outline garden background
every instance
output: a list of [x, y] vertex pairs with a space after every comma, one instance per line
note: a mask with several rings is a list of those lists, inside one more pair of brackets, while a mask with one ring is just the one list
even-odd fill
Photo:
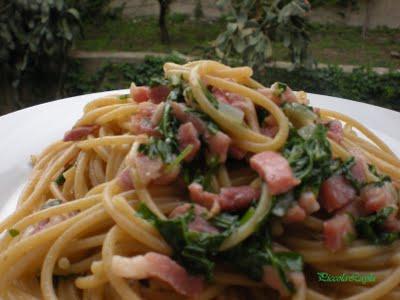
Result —
[[233, 65], [247, 64], [254, 67], [256, 78], [267, 86], [277, 81], [287, 82], [292, 88], [370, 103], [400, 111], [400, 1], [392, 0], [223, 0], [124, 0], [18, 0], [8, 1], [0, 0], [0, 113], [2, 114], [25, 107], [65, 97], [106, 90], [127, 88], [133, 80], [139, 86], [162, 70], [162, 64], [166, 61], [184, 62], [189, 59], [204, 58], [218, 59]]

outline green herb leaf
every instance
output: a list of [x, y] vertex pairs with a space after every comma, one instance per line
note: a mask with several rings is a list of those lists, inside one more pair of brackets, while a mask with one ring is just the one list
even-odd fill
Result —
[[355, 226], [358, 236], [365, 239], [374, 244], [391, 244], [395, 240], [399, 238], [399, 232], [387, 232], [383, 231], [382, 226], [386, 220], [394, 211], [394, 207], [385, 207], [376, 213], [366, 217], [361, 217], [355, 220]]
[[191, 152], [193, 148], [193, 146], [194, 145], [190, 144], [176, 157], [176, 159], [169, 164], [166, 168], [165, 170], [167, 173], [170, 172], [182, 162]]
[[65, 179], [66, 180], [62, 172], [55, 180], [55, 183], [59, 186], [60, 186], [65, 183]]
[[151, 87], [153, 87], [163, 85], [168, 85], [169, 83], [169, 81], [161, 75], [159, 76], [155, 76], [151, 77], [149, 83], [147, 84]]
[[161, 120], [159, 124], [158, 129], [162, 135], [162, 138], [154, 137], [150, 137], [148, 144], [142, 144], [139, 148], [139, 152], [143, 153], [147, 155], [153, 159], [158, 157], [162, 159], [163, 162], [168, 163], [172, 163], [176, 158], [179, 153], [177, 137], [179, 122], [172, 113], [170, 101], [167, 101], [164, 106], [163, 114]]
[[119, 95], [118, 97], [120, 100], [124, 100], [128, 98], [130, 95], [131, 94], [122, 94], [124, 95]]
[[[214, 259], [217, 253], [219, 247], [223, 241], [231, 232], [229, 229], [219, 234], [193, 231], [189, 230], [189, 223], [194, 220], [195, 216], [193, 207], [186, 213], [176, 218], [164, 220], [159, 219], [148, 209], [144, 203], [141, 203], [137, 211], [138, 215], [152, 223], [158, 229], [160, 233], [174, 251], [173, 257], [191, 273], [204, 275], [206, 279], [211, 280], [213, 276], [214, 263]], [[216, 223], [223, 224], [221, 217]]]
[[211, 104], [217, 109], [219, 108], [219, 103], [215, 96], [213, 95], [203, 83], [200, 83], [200, 84], [202, 88], [203, 92]]
[[294, 203], [295, 199], [293, 192], [288, 192], [274, 197], [274, 201], [272, 210], [272, 214], [279, 217], [283, 217], [287, 212], [290, 206]]
[[233, 267], [240, 272], [247, 275], [254, 280], [260, 281], [263, 277], [264, 273], [264, 267], [269, 265], [277, 270], [284, 285], [290, 292], [294, 291], [293, 285], [286, 276], [291, 271], [301, 271], [303, 267], [303, 261], [301, 255], [293, 252], [273, 252], [271, 246], [272, 242], [265, 226], [264, 226], [246, 240], [237, 246], [229, 250], [222, 253], [223, 257], [221, 259], [228, 262]]
[[19, 235], [21, 233], [16, 229], [11, 228], [11, 229], [8, 230], [9, 235], [13, 238]]
[[389, 176], [382, 174], [379, 173], [374, 165], [368, 165], [368, 168], [371, 173], [378, 179], [375, 183], [374, 181], [374, 185], [378, 186], [382, 186], [387, 182], [391, 182], [391, 178]]
[[323, 125], [319, 124], [317, 125], [310, 125], [297, 130], [291, 127], [289, 137], [283, 149], [283, 154], [288, 161], [292, 169], [295, 176], [302, 181], [301, 185], [296, 188], [297, 194], [303, 190], [311, 190], [316, 194], [318, 194], [320, 186], [323, 180], [327, 178], [340, 168], [340, 160], [332, 160], [332, 154], [330, 144], [326, 136], [327, 129]]

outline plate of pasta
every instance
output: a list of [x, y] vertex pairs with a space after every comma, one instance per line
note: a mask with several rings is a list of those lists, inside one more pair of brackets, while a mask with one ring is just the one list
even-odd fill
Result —
[[230, 67], [215, 61], [201, 60], [185, 64], [165, 63], [163, 73], [151, 79], [146, 86], [131, 85], [130, 89], [79, 96], [29, 108], [0, 118], [1, 148], [0, 187], [3, 197], [0, 205], [0, 299], [316, 299], [400, 299], [400, 224], [399, 209], [400, 169], [400, 113], [352, 101], [291, 90], [290, 83], [277, 82], [267, 88], [253, 79], [253, 70], [248, 67]]

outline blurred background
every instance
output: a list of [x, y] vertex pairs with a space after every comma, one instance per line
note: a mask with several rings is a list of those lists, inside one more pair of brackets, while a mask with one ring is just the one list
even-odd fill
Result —
[[246, 64], [254, 68], [256, 78], [267, 86], [276, 81], [286, 82], [293, 88], [365, 102], [400, 111], [400, 0], [181, 0], [0, 0], [0, 114], [60, 98], [105, 90], [128, 88], [132, 80], [138, 85], [145, 84], [148, 79], [161, 72], [164, 61], [184, 62], [191, 59], [202, 58], [216, 59], [232, 65]]

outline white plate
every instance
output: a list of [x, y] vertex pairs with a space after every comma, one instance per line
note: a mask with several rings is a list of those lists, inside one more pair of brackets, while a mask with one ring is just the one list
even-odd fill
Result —
[[[31, 170], [30, 162], [30, 155], [38, 153], [52, 142], [63, 137], [64, 132], [72, 127], [75, 122], [82, 114], [83, 106], [90, 101], [109, 94], [125, 94], [129, 90], [119, 90], [78, 96], [55, 101], [31, 107], [0, 117], [0, 220], [4, 218], [13, 211], [18, 196]], [[400, 156], [400, 113], [378, 107], [344, 99], [313, 94], [309, 94], [311, 104], [322, 108], [326, 108], [342, 112], [357, 119], [381, 136], [396, 153]]]

